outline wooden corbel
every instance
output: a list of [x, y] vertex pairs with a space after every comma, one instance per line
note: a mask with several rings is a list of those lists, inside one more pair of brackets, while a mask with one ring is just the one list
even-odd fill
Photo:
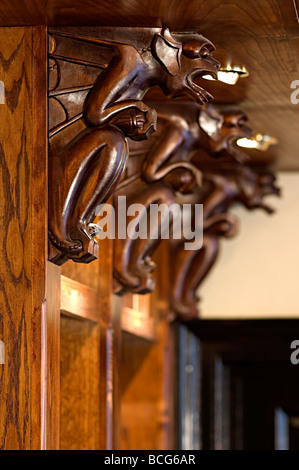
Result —
[[219, 64], [212, 56], [214, 47], [208, 40], [196, 33], [170, 33], [167, 28], [95, 28], [62, 28], [52, 30], [49, 39], [49, 140], [50, 144], [49, 161], [49, 220], [50, 260], [61, 265], [69, 259], [77, 262], [88, 263], [98, 257], [98, 245], [94, 238], [95, 230], [93, 222], [97, 213], [97, 207], [108, 199], [114, 191], [123, 174], [128, 156], [128, 138], [134, 141], [147, 139], [156, 130], [156, 111], [144, 103], [143, 98], [148, 89], [158, 85], [167, 96], [175, 98], [185, 95], [200, 104], [209, 102], [212, 96], [193, 81], [197, 76], [210, 74], [215, 77]]
[[[230, 110], [222, 115], [221, 125], [224, 129], [218, 128], [218, 134], [214, 133], [210, 143], [206, 131], [202, 137], [204, 144], [201, 150], [193, 156], [191, 162], [203, 172], [203, 185], [194, 192], [190, 201], [203, 204], [203, 243], [201, 249], [194, 251], [188, 251], [184, 249], [184, 240], [173, 241], [171, 245], [170, 267], [171, 281], [171, 308], [175, 315], [185, 321], [198, 317], [198, 305], [199, 299], [196, 293], [200, 285], [212, 268], [218, 256], [220, 237], [230, 238], [235, 235], [237, 230], [237, 221], [229, 212], [230, 207], [236, 204], [241, 204], [249, 210], [261, 208], [268, 213], [273, 213], [272, 208], [264, 203], [264, 196], [272, 194], [279, 195], [279, 190], [275, 184], [275, 177], [268, 169], [261, 166], [255, 167], [248, 162], [242, 165], [237, 162], [245, 162], [244, 153], [235, 144], [237, 139], [242, 137], [242, 128], [246, 134], [250, 133], [250, 129], [244, 127], [244, 112]], [[219, 149], [226, 152], [226, 160], [218, 160], [214, 157], [221, 154]], [[237, 123], [233, 126], [225, 125], [225, 121]], [[206, 130], [213, 128], [207, 125]], [[211, 158], [206, 158], [208, 153]], [[236, 124], [241, 121], [241, 125]]]
[[[125, 178], [116, 191], [115, 205], [117, 214], [119, 210], [117, 203], [118, 196], [126, 196], [128, 203], [135, 204], [142, 203], [149, 210], [152, 204], [165, 204], [169, 206], [176, 202], [178, 194], [191, 194], [191, 200], [195, 188], [201, 188], [202, 175], [200, 165], [196, 167], [190, 161], [193, 155], [200, 148], [216, 158], [225, 149], [238, 161], [245, 160], [246, 154], [234, 148], [234, 142], [239, 138], [251, 136], [251, 130], [245, 125], [247, 118], [244, 113], [239, 110], [231, 109], [222, 114], [210, 106], [207, 110], [201, 110], [202, 107], [194, 103], [167, 103], [150, 103], [150, 106], [158, 110], [157, 132], [152, 136], [148, 142], [130, 142], [130, 158]], [[157, 239], [150, 238], [150, 233], [146, 239], [122, 239], [117, 236], [114, 245], [114, 265], [115, 293], [122, 294], [126, 292], [143, 293], [151, 292], [154, 288], [155, 284], [153, 273], [155, 266], [151, 258], [161, 241], [161, 236]], [[200, 126], [201, 121], [207, 125], [208, 130], [214, 129], [212, 139]], [[140, 218], [135, 217], [135, 231], [140, 230]], [[133, 226], [134, 218], [127, 218], [127, 225]], [[171, 237], [172, 223], [169, 219], [169, 232]], [[161, 218], [159, 227], [168, 221]]]
[[[142, 204], [146, 209], [146, 220], [148, 236], [144, 239], [128, 236], [123, 239], [117, 235], [114, 242], [114, 268], [115, 292], [121, 294], [128, 292], [140, 293], [144, 294], [153, 291], [155, 284], [153, 273], [155, 266], [151, 258], [161, 241], [161, 227], [167, 223], [170, 237], [172, 230], [171, 219], [167, 213], [161, 215], [157, 229], [159, 236], [154, 239], [150, 233], [150, 209], [152, 204], [165, 204], [169, 207], [176, 202], [176, 194], [189, 194], [195, 186], [201, 186], [202, 172], [189, 162], [190, 152], [194, 139], [187, 122], [179, 116], [162, 115], [158, 113], [158, 129], [155, 135], [146, 144], [130, 144], [130, 157], [127, 168], [126, 176], [115, 192], [115, 206], [117, 215], [124, 208], [119, 208], [118, 203], [119, 196], [126, 196], [127, 205]], [[127, 224], [134, 233], [140, 231], [140, 217], [127, 217]]]

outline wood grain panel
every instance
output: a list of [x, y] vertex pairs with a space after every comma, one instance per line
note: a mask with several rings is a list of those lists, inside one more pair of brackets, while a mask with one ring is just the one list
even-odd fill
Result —
[[43, 435], [43, 447], [47, 450], [59, 450], [60, 426], [60, 268], [49, 261], [47, 263], [46, 305], [46, 309], [44, 321], [44, 333], [42, 336], [46, 356], [42, 359], [46, 372], [46, 376], [45, 385], [46, 391], [44, 412]]
[[154, 257], [160, 260], [157, 276], [157, 288], [151, 296], [151, 318], [155, 318], [155, 341], [150, 341], [127, 332], [123, 332], [121, 354], [121, 449], [126, 450], [143, 449], [150, 450], [175, 449], [177, 427], [175, 423], [176, 389], [176, 380], [175, 373], [176, 369], [175, 332], [174, 326], [168, 323], [169, 307], [167, 300], [168, 290], [168, 284], [166, 275], [168, 254], [163, 243]]
[[[119, 448], [119, 380], [120, 314], [118, 310], [112, 312], [112, 296], [111, 292], [112, 280], [112, 240], [102, 240], [100, 244], [100, 254], [99, 259], [88, 265], [80, 265], [70, 261], [62, 267], [62, 312], [78, 316], [79, 319], [62, 317], [61, 324], [61, 448], [82, 448], [106, 449]], [[76, 418], [69, 406], [69, 394], [71, 388], [74, 392], [78, 399], [78, 406], [82, 406]], [[84, 390], [75, 390], [79, 382], [87, 380], [93, 375], [87, 391], [93, 399], [87, 399]], [[95, 426], [89, 437], [87, 430]], [[75, 294], [78, 300], [74, 303], [72, 299]], [[70, 367], [73, 378], [68, 376]], [[70, 365], [73, 357], [74, 363]]]
[[0, 251], [1, 255], [0, 278], [0, 337], [4, 342], [6, 350], [6, 364], [0, 367], [0, 449], [22, 449], [30, 447], [30, 380], [31, 358], [30, 344], [31, 336], [31, 311], [32, 305], [31, 290], [32, 286], [31, 271], [31, 234], [32, 230], [31, 201], [30, 181], [32, 176], [31, 149], [32, 151], [31, 96], [30, 84], [31, 78], [31, 61], [26, 61], [26, 57], [31, 53], [32, 32], [21, 28], [8, 31], [2, 28], [0, 32], [1, 49], [0, 72], [6, 91], [6, 105], [0, 105], [1, 134], [0, 143], [0, 165], [1, 169], [0, 198]]
[[101, 449], [101, 433], [100, 390], [103, 385], [100, 367], [100, 325], [90, 321], [67, 317], [63, 315], [61, 319], [61, 431], [60, 446], [61, 450], [94, 450]]
[[[61, 272], [64, 277], [71, 279], [81, 284], [89, 287], [98, 291], [99, 285], [101, 263], [98, 259], [89, 264], [79, 264], [74, 262], [70, 260], [65, 264], [61, 268]], [[100, 249], [100, 257], [102, 254], [101, 247]]]
[[151, 314], [151, 310], [150, 306], [151, 302], [151, 295], [140, 295], [127, 293], [124, 297], [123, 300], [121, 316], [121, 330], [149, 340], [156, 340], [156, 319]]
[[121, 419], [121, 449], [126, 450], [159, 450], [171, 448], [170, 437], [170, 432], [173, 427], [171, 420], [172, 411], [169, 400], [168, 391], [169, 381], [172, 367], [170, 362], [171, 358], [168, 354], [172, 344], [167, 325], [160, 323], [158, 330], [157, 341], [153, 343], [137, 336], [124, 332], [122, 340], [121, 388], [122, 392]]
[[45, 302], [46, 266], [48, 241], [47, 224], [47, 156], [48, 151], [47, 128], [48, 124], [47, 113], [47, 31], [45, 26], [33, 28], [32, 55], [33, 76], [32, 81], [32, 93], [33, 127], [32, 131], [33, 143], [33, 154], [32, 179], [35, 184], [31, 184], [32, 192], [32, 225], [33, 229], [32, 236], [32, 352], [32, 404], [31, 411], [32, 415], [31, 438], [31, 448], [37, 450], [43, 448], [42, 435], [45, 424], [42, 419], [42, 403], [46, 396], [45, 380], [43, 376], [44, 372], [42, 361], [42, 352], [44, 348], [42, 341], [42, 332], [45, 325], [45, 317], [42, 313], [46, 307]]
[[0, 73], [6, 89], [6, 105], [0, 105], [1, 128], [0, 133], [0, 164], [1, 168], [0, 199], [0, 248], [3, 261], [0, 268], [0, 323], [1, 335], [6, 345], [6, 364], [2, 367], [0, 384], [0, 447], [8, 449], [18, 449], [41, 448], [41, 317], [42, 307], [45, 296], [46, 218], [46, 159], [47, 155], [46, 134], [46, 32], [44, 27], [38, 28], [0, 28], [1, 44]]
[[[0, 28], [1, 51], [0, 58], [0, 74], [5, 87], [5, 104], [0, 105], [0, 168], [0, 249], [2, 262], [0, 268], [0, 338], [4, 341], [6, 350], [6, 364], [0, 367], [0, 449], [20, 449], [41, 448], [41, 315], [43, 301], [45, 297], [46, 211], [46, 125], [46, 108], [41, 105], [45, 103], [46, 65], [46, 41], [45, 28]], [[39, 127], [37, 139], [37, 122], [35, 118], [39, 119]], [[38, 176], [38, 182], [33, 188], [33, 182]], [[32, 83], [35, 83], [35, 92], [32, 91]], [[40, 93], [44, 97], [39, 101]]]

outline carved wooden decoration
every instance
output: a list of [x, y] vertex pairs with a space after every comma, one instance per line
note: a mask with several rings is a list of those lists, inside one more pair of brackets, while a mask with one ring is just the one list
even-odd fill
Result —
[[[225, 150], [238, 161], [244, 161], [248, 156], [234, 145], [237, 139], [251, 136], [251, 130], [246, 126], [247, 116], [238, 109], [228, 109], [222, 114], [211, 106], [206, 110], [201, 110], [200, 106], [190, 103], [167, 104], [151, 103], [158, 111], [158, 122], [157, 131], [147, 143], [130, 143], [130, 158], [126, 177], [116, 192], [116, 196], [125, 195], [128, 199], [128, 203], [141, 203], [149, 209], [150, 205], [154, 203], [159, 204], [165, 203], [169, 206], [175, 202], [178, 194], [192, 194], [195, 188], [201, 188], [202, 173], [200, 164], [196, 166], [189, 162], [192, 156], [199, 149], [208, 152], [209, 157], [217, 158], [220, 153]], [[161, 237], [153, 239], [148, 235], [147, 239], [115, 238], [114, 263], [115, 291], [120, 294], [127, 291], [139, 293], [145, 293], [153, 290], [155, 283], [152, 274], [155, 267], [150, 257], [161, 241]], [[135, 218], [135, 231], [140, 230], [140, 219]], [[126, 221], [132, 225], [132, 217]], [[169, 230], [171, 234], [172, 225], [170, 220]], [[165, 221], [161, 218], [159, 228]], [[201, 123], [206, 131], [200, 128]], [[116, 198], [116, 210], [118, 210]]]
[[[148, 212], [146, 213], [148, 232], [150, 227], [149, 209], [152, 204], [165, 204], [169, 206], [175, 202], [177, 193], [186, 194], [190, 193], [195, 186], [200, 186], [202, 178], [200, 170], [190, 163], [190, 150], [196, 140], [195, 131], [191, 131], [187, 122], [182, 117], [163, 114], [158, 114], [158, 129], [156, 133], [146, 146], [141, 144], [130, 145], [130, 158], [128, 165], [126, 177], [115, 193], [115, 202], [116, 212], [124, 209], [117, 207], [118, 196], [126, 196], [128, 204], [143, 204]], [[159, 238], [152, 238], [149, 232], [146, 239], [131, 237], [121, 238], [117, 236], [114, 243], [114, 263], [115, 291], [120, 294], [127, 291], [139, 293], [151, 292], [154, 288], [155, 283], [152, 274], [155, 267], [151, 257], [161, 241], [161, 226], [167, 222], [168, 214], [161, 215], [158, 226]], [[140, 218], [129, 217], [127, 221], [135, 232], [140, 231]], [[169, 231], [171, 232], [172, 226], [170, 221]]]
[[[172, 242], [171, 253], [171, 308], [180, 319], [189, 320], [198, 316], [198, 299], [196, 292], [200, 284], [209, 272], [216, 261], [219, 249], [219, 241], [222, 236], [228, 238], [235, 235], [237, 230], [237, 220], [228, 212], [231, 206], [238, 203], [251, 210], [260, 208], [271, 214], [274, 210], [262, 201], [266, 195], [274, 194], [279, 196], [279, 190], [275, 185], [275, 176], [267, 168], [250, 166], [249, 164], [241, 165], [237, 162], [248, 160], [244, 156], [244, 152], [238, 149], [235, 143], [238, 138], [250, 134], [250, 130], [244, 123], [246, 118], [241, 111], [231, 109], [223, 114], [222, 125], [225, 129], [219, 129], [217, 139], [214, 132], [212, 142], [208, 142], [208, 133], [202, 137], [205, 143], [204, 148], [214, 158], [218, 152], [224, 150], [232, 158], [223, 162], [210, 158], [204, 159], [200, 151], [192, 158], [192, 163], [203, 171], [203, 184], [192, 196], [193, 203], [203, 203], [203, 247], [197, 251], [185, 251], [183, 241]], [[209, 114], [213, 117], [214, 111], [209, 110]], [[206, 123], [209, 116], [204, 117]]]
[[204, 173], [204, 181], [203, 190], [198, 192], [197, 203], [203, 203], [204, 212], [203, 235], [203, 247], [197, 251], [185, 251], [182, 243], [173, 243], [171, 259], [172, 263], [170, 271], [172, 277], [171, 286], [171, 302], [172, 310], [182, 319], [187, 320], [198, 317], [198, 299], [196, 292], [200, 284], [209, 272], [216, 261], [219, 249], [219, 242], [221, 237], [231, 238], [237, 233], [237, 221], [234, 216], [229, 213], [229, 208], [236, 203], [240, 203], [248, 209], [262, 209], [269, 213], [274, 211], [263, 200], [264, 196], [271, 194], [279, 194], [279, 190], [275, 185], [275, 177], [268, 171], [259, 172], [249, 167], [239, 167], [235, 164], [226, 173], [224, 169], [219, 168], [212, 173]]
[[[241, 203], [248, 209], [260, 208], [270, 213], [272, 209], [262, 201], [267, 194], [278, 194], [279, 190], [275, 185], [275, 177], [266, 168], [250, 166], [248, 154], [235, 144], [238, 139], [252, 137], [252, 131], [247, 125], [247, 116], [239, 109], [235, 107], [218, 108], [210, 105], [206, 110], [192, 103], [152, 104], [158, 111], [157, 132], [146, 142], [130, 143], [130, 158], [125, 177], [115, 192], [115, 196], [126, 195], [128, 204], [141, 203], [146, 206], [148, 213], [150, 205], [154, 203], [170, 205], [175, 202], [203, 204], [203, 246], [199, 251], [185, 250], [185, 239], [170, 242], [171, 256], [170, 274], [171, 278], [171, 307], [177, 316], [185, 320], [198, 317], [196, 290], [215, 262], [218, 254], [220, 237], [233, 237], [237, 230], [237, 222], [228, 210], [233, 204]], [[116, 238], [114, 245], [114, 265], [115, 291], [121, 295], [126, 292], [145, 293], [152, 291], [155, 285], [153, 274], [155, 266], [150, 258], [161, 241], [161, 237], [152, 240], [149, 233], [145, 239]], [[135, 215], [126, 220], [133, 231], [139, 232], [141, 217], [136, 219]], [[170, 219], [169, 231], [171, 235], [172, 224]], [[196, 223], [193, 211], [193, 228]], [[116, 210], [124, 211], [118, 208], [116, 199]]]
[[128, 155], [128, 138], [137, 141], [145, 139], [156, 130], [156, 111], [143, 102], [144, 94], [153, 86], [159, 86], [166, 96], [176, 98], [185, 95], [202, 105], [212, 99], [211, 95], [193, 81], [199, 76], [209, 74], [215, 76], [220, 64], [212, 57], [214, 47], [208, 40], [196, 33], [172, 33], [166, 28], [65, 28], [51, 30], [49, 52], [49, 120], [50, 124], [49, 203], [49, 236], [51, 244], [50, 259], [59, 265], [70, 259], [87, 264], [98, 256], [98, 246], [94, 238], [94, 227], [92, 223], [95, 217], [97, 206], [106, 201], [113, 192], [123, 173]]

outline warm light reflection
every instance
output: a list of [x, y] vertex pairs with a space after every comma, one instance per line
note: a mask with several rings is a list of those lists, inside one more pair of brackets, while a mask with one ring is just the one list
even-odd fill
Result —
[[237, 144], [239, 147], [246, 148], [257, 148], [258, 144], [257, 140], [245, 138], [242, 138], [237, 140]]
[[[218, 80], [224, 83], [231, 85], [235, 85], [240, 77], [247, 77], [249, 74], [245, 67], [241, 67], [237, 66], [232, 67], [229, 63], [225, 68], [220, 68], [217, 74], [218, 76]], [[208, 75], [204, 75], [202, 78], [209, 80], [215, 80], [212, 76]]]
[[239, 147], [246, 148], [250, 148], [250, 149], [254, 148], [261, 151], [267, 151], [270, 146], [272, 145], [276, 145], [279, 141], [274, 137], [272, 137], [268, 135], [257, 134], [254, 138], [250, 139], [246, 138], [238, 139], [236, 143]]

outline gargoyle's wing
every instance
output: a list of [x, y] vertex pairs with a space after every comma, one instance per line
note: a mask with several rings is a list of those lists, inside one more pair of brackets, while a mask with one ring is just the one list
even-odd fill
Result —
[[52, 30], [49, 35], [49, 137], [51, 140], [51, 147], [56, 146], [57, 136], [67, 130], [68, 135], [72, 137], [86, 126], [83, 119], [83, 108], [84, 102], [89, 91], [93, 86], [100, 73], [106, 69], [113, 56], [113, 50], [119, 44], [97, 39], [65, 33], [60, 31]]

